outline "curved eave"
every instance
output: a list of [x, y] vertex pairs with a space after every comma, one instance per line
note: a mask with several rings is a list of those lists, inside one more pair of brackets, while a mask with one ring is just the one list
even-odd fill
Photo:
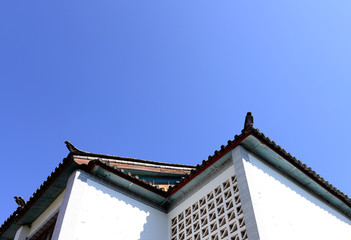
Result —
[[69, 151], [70, 151], [70, 155], [81, 156], [87, 157], [87, 159], [92, 160], [99, 160], [104, 159], [108, 161], [108, 160], [112, 160], [125, 161], [131, 163], [138, 163], [150, 165], [154, 165], [179, 168], [189, 168], [191, 169], [195, 167], [191, 165], [179, 164], [169, 163], [159, 162], [141, 159], [124, 157], [111, 155], [102, 154], [94, 153], [83, 151], [77, 148], [72, 144], [68, 141], [65, 141], [66, 145]]
[[251, 132], [243, 132], [240, 136], [236, 135], [234, 141], [228, 141], [228, 145], [224, 146], [223, 144], [220, 151], [215, 151], [214, 155], [209, 157], [207, 161], [203, 161], [203, 164], [197, 166], [197, 170], [190, 175], [183, 179], [183, 181], [178, 184], [170, 189], [169, 194], [167, 201], [169, 204], [197, 184], [206, 178], [209, 174], [215, 170], [225, 162], [231, 157], [230, 152], [232, 150], [251, 134]]
[[298, 162], [293, 161], [294, 158], [284, 157], [281, 151], [272, 148], [268, 146], [265, 140], [259, 139], [259, 136], [250, 135], [245, 139], [240, 144], [258, 156], [259, 156], [267, 163], [290, 178], [296, 181], [309, 191], [318, 196], [332, 205], [350, 218], [351, 218], [351, 208], [350, 203], [345, 200], [344, 197], [340, 197], [336, 194], [335, 190], [326, 184], [321, 181], [315, 173], [308, 170], [308, 168]]
[[120, 170], [112, 167], [100, 161], [91, 161], [88, 165], [88, 172], [99, 177], [100, 177], [109, 182], [124, 189], [134, 193], [137, 195], [144, 197], [156, 203], [161, 204], [166, 199], [167, 193], [163, 190], [151, 185], [150, 184]]
[[[209, 173], [213, 171], [230, 158], [229, 152], [240, 144], [255, 154], [259, 156], [267, 163], [280, 171], [287, 176], [300, 184], [308, 190], [326, 201], [351, 219], [351, 199], [334, 187], [305, 165], [289, 154], [285, 150], [278, 146], [257, 129], [251, 128], [244, 129], [240, 135], [236, 135], [234, 140], [229, 140], [227, 145], [222, 145], [220, 150], [216, 150], [213, 155], [208, 157], [208, 160], [204, 160], [201, 165], [194, 166], [155, 162], [137, 159], [128, 158], [84, 152], [76, 148], [68, 142], [70, 153], [33, 195], [28, 201], [23, 208], [18, 208], [3, 224], [0, 228], [0, 240], [4, 240], [13, 239], [17, 230], [23, 225], [31, 224], [56, 198], [65, 189], [69, 176], [77, 169], [83, 169], [108, 181], [132, 192], [139, 196], [142, 196], [166, 208], [173, 201], [188, 191], [194, 186], [208, 176]], [[152, 185], [133, 176], [98, 160], [92, 159], [87, 165], [85, 163], [81, 165], [73, 160], [73, 155], [83, 155], [89, 158], [110, 158], [117, 160], [124, 160], [148, 165], [153, 164], [161, 166], [172, 166], [178, 168], [186, 167], [192, 169], [191, 173], [181, 178], [180, 182], [169, 188], [167, 192]]]
[[223, 155], [209, 166], [205, 168], [195, 176], [190, 179], [184, 184], [175, 191], [171, 193], [173, 193], [167, 200], [167, 204], [169, 205], [170, 204], [178, 198], [180, 197], [190, 190], [195, 186], [205, 180], [211, 173], [215, 171], [223, 164], [231, 158], [231, 153], [227, 153]]
[[72, 172], [81, 167], [81, 166], [72, 161], [69, 154], [68, 158], [67, 156], [63, 161], [47, 179], [37, 190], [27, 202], [23, 208], [18, 208], [4, 223], [0, 228], [0, 240], [4, 240], [13, 239], [17, 231], [21, 226], [25, 225], [29, 225], [42, 214], [59, 195], [63, 192], [66, 187], [67, 181], [70, 176]]

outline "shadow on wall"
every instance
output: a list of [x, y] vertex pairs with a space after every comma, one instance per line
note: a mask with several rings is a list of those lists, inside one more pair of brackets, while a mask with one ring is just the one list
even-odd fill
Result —
[[[267, 180], [255, 182], [258, 189], [257, 194], [258, 198], [266, 198], [266, 203], [273, 199], [274, 204], [271, 209], [275, 209], [279, 208], [283, 209], [285, 213], [291, 212], [294, 216], [301, 212], [300, 222], [305, 220], [312, 215], [316, 218], [318, 216], [325, 218], [323, 219], [319, 219], [313, 223], [308, 221], [306, 225], [316, 224], [320, 221], [327, 220], [338, 222], [351, 226], [351, 220], [341, 213], [325, 203], [312, 193], [302, 188], [303, 187], [284, 176], [280, 173], [260, 160], [255, 155], [249, 154], [250, 164], [254, 167], [256, 174], [262, 175], [262, 172], [266, 176], [261, 178]], [[262, 188], [263, 191], [258, 190]]]
[[151, 227], [147, 223], [151, 211], [150, 207], [131, 198], [119, 192], [116, 188], [100, 179], [88, 175], [84, 173], [79, 176], [80, 181], [87, 183], [80, 198], [82, 199], [79, 206], [79, 216], [76, 222], [76, 227], [75, 231], [79, 235], [77, 239], [112, 239], [135, 240], [142, 239], [141, 235], [146, 229]]

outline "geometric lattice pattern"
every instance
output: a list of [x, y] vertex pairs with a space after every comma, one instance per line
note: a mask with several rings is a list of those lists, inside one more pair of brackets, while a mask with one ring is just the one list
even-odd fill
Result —
[[171, 240], [246, 240], [248, 239], [245, 226], [242, 209], [236, 177], [235, 175], [230, 178], [201, 198], [171, 220]]

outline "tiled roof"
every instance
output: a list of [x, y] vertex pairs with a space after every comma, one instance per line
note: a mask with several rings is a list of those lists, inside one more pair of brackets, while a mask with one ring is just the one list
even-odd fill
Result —
[[25, 214], [31, 207], [42, 195], [50, 186], [59, 175], [69, 166], [72, 161], [72, 160], [67, 157], [67, 158], [63, 159], [63, 160], [47, 178], [33, 194], [23, 207], [18, 207], [4, 222], [0, 227], [0, 238], [3, 233], [12, 223], [17, 222], [19, 218]]
[[[138, 178], [138, 176], [134, 176], [129, 173], [126, 173], [121, 169], [111, 166], [107, 163], [99, 160], [92, 160], [86, 165], [81, 166], [81, 169], [88, 170], [94, 166], [99, 166], [115, 174], [157, 194], [163, 197], [169, 197], [197, 176], [203, 171], [239, 144], [246, 138], [251, 135], [267, 146], [306, 175], [312, 179], [329, 192], [351, 208], [351, 199], [345, 194], [336, 188], [305, 164], [294, 157], [284, 149], [266, 136], [257, 129], [253, 128], [252, 124], [247, 126], [245, 123], [245, 127], [240, 135], [235, 135], [234, 139], [227, 142], [227, 145], [222, 145], [219, 150], [217, 150], [205, 160], [204, 160], [193, 169], [190, 174], [185, 175], [180, 181], [166, 191], [163, 189], [152, 185], [146, 181]], [[103, 158], [110, 158], [134, 161], [142, 163], [163, 164], [182, 167], [194, 167], [189, 165], [171, 164], [150, 161], [138, 159], [105, 155], [85, 152], [75, 148], [71, 143], [67, 142], [66, 143], [71, 153], [59, 165], [50, 175], [45, 182], [41, 185], [27, 202], [24, 207], [18, 209], [0, 226], [0, 236], [19, 218], [25, 214], [30, 208], [42, 195], [59, 175], [67, 168], [72, 161], [74, 154], [79, 155]]]
[[191, 165], [179, 164], [173, 163], [169, 163], [153, 161], [141, 159], [125, 157], [117, 156], [102, 154], [92, 153], [80, 150], [81, 149], [76, 148], [73, 144], [68, 141], [64, 141], [67, 147], [72, 155], [77, 155], [90, 157], [94, 157], [103, 159], [104, 158], [108, 159], [123, 160], [133, 162], [149, 164], [160, 165], [164, 166], [183, 167], [192, 168], [195, 166]]
[[[50, 186], [55, 180], [73, 161], [73, 156], [76, 155], [82, 156], [95, 157], [101, 159], [110, 159], [123, 160], [127, 161], [140, 163], [157, 165], [164, 166], [168, 166], [182, 168], [194, 168], [194, 166], [190, 165], [167, 163], [158, 162], [140, 159], [116, 156], [101, 154], [91, 153], [80, 150], [73, 146], [70, 142], [66, 141], [66, 145], [70, 152], [68, 156], [63, 160], [47, 178], [41, 185], [33, 194], [23, 207], [18, 207], [4, 222], [0, 227], [0, 240], [3, 233], [14, 223], [18, 221], [32, 206], [42, 195]], [[156, 186], [152, 185], [148, 182], [139, 178], [138, 176], [134, 176], [129, 173], [125, 173], [123, 169], [119, 169], [115, 167], [109, 166], [109, 164], [103, 161], [99, 160], [92, 160], [86, 165], [82, 165], [76, 168], [79, 169], [88, 170], [89, 167], [96, 165], [106, 168], [112, 171], [117, 175], [124, 178], [136, 183], [143, 187], [164, 197], [166, 193], [165, 190]]]
[[167, 193], [164, 189], [157, 186], [152, 185], [151, 183], [142, 179], [140, 179], [138, 175], [134, 175], [134, 176], [128, 172], [127, 173], [122, 169], [120, 169], [115, 166], [111, 166], [107, 163], [99, 160], [94, 160], [89, 162], [87, 167], [89, 172], [91, 171], [92, 167], [97, 166], [101, 167], [110, 172], [114, 173], [114, 174], [119, 176], [143, 187], [163, 197], [167, 197]]
[[[234, 139], [227, 142], [227, 145], [222, 145], [219, 150], [214, 151], [213, 155], [208, 156], [207, 160], [203, 160], [201, 164], [196, 165], [195, 169], [191, 171], [191, 173], [186, 175], [178, 182], [174, 186], [170, 186], [167, 191], [167, 195], [171, 195], [180, 188], [190, 181], [200, 173], [206, 168], [212, 165], [212, 163], [219, 159], [236, 146], [245, 138], [250, 135], [254, 136], [266, 145], [297, 168], [304, 173], [309, 177], [318, 183], [335, 196], [341, 200], [351, 208], [351, 199], [345, 194], [336, 188], [305, 164], [304, 164], [290, 153], [288, 153], [285, 149], [278, 145], [263, 133], [262, 133], [257, 129], [251, 126], [246, 129], [244, 129], [240, 135], [235, 135]], [[102, 162], [99, 162], [99, 165], [104, 165], [109, 168], [118, 171], [122, 171], [115, 168], [113, 168]], [[139, 180], [137, 177], [133, 180], [138, 180], [143, 184], [147, 184], [151, 187], [155, 187], [145, 181]], [[129, 174], [129, 178], [135, 178]], [[165, 191], [162, 188], [157, 190]]]
[[250, 131], [253, 136], [254, 136], [273, 150], [301, 171], [303, 172], [312, 179], [318, 183], [334, 195], [341, 200], [351, 208], [351, 199], [345, 194], [336, 188], [322, 177], [309, 167], [305, 164], [304, 164], [299, 160], [292, 156], [292, 154], [287, 152], [287, 151], [280, 146], [278, 145], [268, 137], [265, 136], [265, 134], [260, 132], [259, 129], [252, 128], [247, 131]]
[[243, 132], [239, 135], [235, 135], [234, 140], [229, 140], [226, 145], [221, 145], [220, 150], [215, 150], [213, 155], [209, 155], [207, 159], [208, 160], [203, 160], [201, 164], [196, 165], [196, 169], [191, 172], [191, 174], [187, 175], [181, 179], [181, 181], [176, 184], [168, 189], [168, 193], [171, 195], [176, 191], [183, 186], [192, 179], [198, 175], [204, 170], [231, 150], [239, 144], [243, 139], [249, 135], [247, 131]]
[[318, 183], [335, 196], [341, 200], [351, 208], [351, 199], [345, 194], [336, 188], [305, 164], [304, 164], [290, 153], [288, 153], [285, 149], [278, 145], [263, 133], [262, 133], [257, 129], [251, 126], [246, 129], [244, 129], [240, 135], [235, 135], [234, 140], [229, 140], [226, 145], [222, 145], [219, 150], [214, 151], [214, 154], [209, 156], [207, 160], [203, 160], [201, 164], [196, 165], [196, 170], [189, 175], [182, 178], [180, 182], [173, 186], [168, 189], [168, 193], [171, 194], [197, 175], [202, 170], [206, 168], [230, 151], [249, 135], [253, 135], [263, 143], [269, 147], [274, 151], [308, 176], [312, 179]]

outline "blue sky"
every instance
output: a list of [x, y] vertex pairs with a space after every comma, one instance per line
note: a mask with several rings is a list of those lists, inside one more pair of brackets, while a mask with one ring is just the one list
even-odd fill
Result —
[[349, 153], [351, 126], [350, 94], [351, 58], [351, 3], [347, 1], [276, 1], [121, 1], [63, 0], [59, 1], [0, 1], [0, 73], [1, 89], [0, 140], [1, 158], [0, 179], [2, 186], [0, 201], [0, 224], [17, 208], [13, 196], [22, 196], [26, 201], [68, 153], [63, 141], [68, 140], [85, 151], [173, 163], [198, 164], [242, 130], [246, 112], [251, 111], [255, 119], [255, 126], [346, 194], [351, 195], [351, 163]]

